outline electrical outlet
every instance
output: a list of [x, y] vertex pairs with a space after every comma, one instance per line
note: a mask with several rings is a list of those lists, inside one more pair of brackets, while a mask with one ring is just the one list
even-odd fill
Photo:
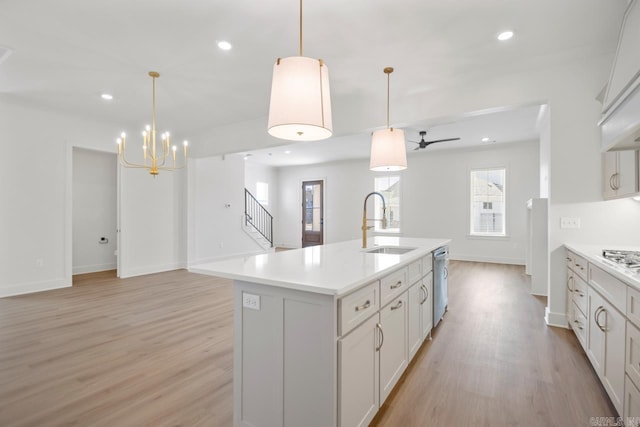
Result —
[[246, 293], [243, 292], [242, 296], [243, 298], [243, 307], [255, 310], [260, 310], [260, 296]]
[[581, 226], [579, 217], [575, 218], [569, 217], [561, 217], [561, 221], [560, 225], [561, 229], [580, 229]]

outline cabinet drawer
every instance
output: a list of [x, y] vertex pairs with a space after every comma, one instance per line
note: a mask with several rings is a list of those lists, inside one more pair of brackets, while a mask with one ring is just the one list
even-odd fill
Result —
[[344, 297], [339, 300], [339, 304], [338, 336], [344, 335], [371, 316], [377, 312], [380, 307], [379, 290], [379, 282], [376, 281]]
[[573, 280], [573, 289], [572, 298], [575, 305], [579, 308], [583, 315], [587, 312], [587, 283], [579, 277], [575, 276]]
[[407, 280], [409, 285], [413, 284], [422, 278], [422, 260], [418, 260], [408, 265], [407, 269], [408, 273], [408, 278]]
[[599, 268], [589, 263], [589, 284], [595, 289], [616, 308], [622, 313], [626, 313], [627, 298], [626, 294], [627, 290], [627, 285]]
[[573, 304], [574, 316], [573, 323], [572, 327], [579, 341], [584, 349], [586, 349], [586, 338], [588, 323], [585, 314], [581, 312], [578, 308], [574, 302]]
[[422, 258], [422, 269], [423, 275], [427, 275], [431, 270], [432, 272], [433, 257], [431, 252], [430, 254]]
[[626, 373], [632, 380], [636, 384], [640, 384], [640, 330], [634, 326], [634, 325], [627, 321], [626, 336], [626, 356], [625, 369]]
[[567, 250], [566, 257], [566, 263], [568, 268], [574, 268], [574, 262], [575, 254], [572, 252]]
[[628, 320], [629, 320], [638, 327], [640, 327], [640, 292], [633, 288], [628, 287], [627, 292], [627, 302], [626, 313]]
[[569, 266], [572, 270], [586, 281], [588, 279], [587, 275], [588, 269], [588, 263], [586, 259], [576, 254], [572, 254], [571, 259], [572, 257], [572, 265]]
[[381, 306], [383, 307], [401, 293], [408, 289], [407, 280], [407, 268], [403, 268], [385, 277], [380, 281], [381, 295]]

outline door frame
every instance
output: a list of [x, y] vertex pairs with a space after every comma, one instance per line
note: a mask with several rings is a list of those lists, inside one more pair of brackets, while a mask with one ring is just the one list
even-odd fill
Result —
[[[326, 217], [325, 215], [327, 211], [327, 199], [326, 195], [327, 187], [327, 180], [325, 176], [320, 178], [304, 178], [299, 180], [298, 191], [298, 206], [302, 206], [304, 202], [302, 194], [302, 187], [305, 182], [316, 181], [322, 181], [322, 205], [323, 209], [322, 216], [323, 220], [322, 227], [322, 240], [324, 245], [326, 242], [327, 228], [325, 219]], [[300, 213], [301, 223], [297, 231], [300, 233], [300, 247], [302, 247], [302, 209], [300, 209], [299, 212]]]
[[89, 146], [80, 145], [67, 141], [66, 147], [65, 194], [64, 235], [64, 282], [65, 286], [72, 286], [73, 281], [73, 222], [73, 149], [75, 148], [103, 153], [116, 155], [117, 176], [116, 183], [116, 224], [117, 228], [116, 241], [116, 271], [117, 277], [120, 277], [120, 266], [121, 254], [120, 235], [119, 231], [120, 225], [120, 196], [121, 192], [120, 179], [120, 167], [117, 157], [117, 152]]

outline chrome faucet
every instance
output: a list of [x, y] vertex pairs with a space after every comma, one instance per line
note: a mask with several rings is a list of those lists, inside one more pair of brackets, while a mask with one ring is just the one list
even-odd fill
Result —
[[[384, 197], [381, 193], [377, 192], [371, 192], [365, 197], [364, 204], [363, 212], [362, 231], [362, 247], [365, 248], [367, 247], [367, 230], [374, 226], [367, 226], [367, 221], [381, 221], [381, 225], [383, 229], [387, 229], [386, 208], [386, 203]], [[368, 198], [373, 195], [378, 195], [382, 199], [383, 207], [383, 214], [382, 219], [367, 219], [367, 202]]]

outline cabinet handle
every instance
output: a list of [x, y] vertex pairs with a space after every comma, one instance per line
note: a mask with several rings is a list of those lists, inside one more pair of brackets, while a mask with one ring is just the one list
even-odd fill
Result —
[[599, 315], [603, 313], [603, 312], [606, 313], [606, 309], [602, 306], [599, 306], [597, 310], [595, 311], [594, 315], [594, 319], [596, 324], [602, 332], [607, 332], [606, 327], [602, 326], [599, 322]]
[[583, 297], [584, 297], [584, 293], [580, 292], [576, 290], [575, 292], [576, 292], [578, 296]]
[[377, 346], [376, 351], [380, 351], [381, 348], [384, 342], [384, 336], [381, 324], [377, 322], [376, 327], [379, 331], [380, 335], [380, 343], [378, 347]]
[[427, 288], [423, 285], [421, 285], [420, 290], [423, 291], [424, 291], [424, 296], [423, 300], [421, 300], [419, 304], [421, 305], [425, 303], [427, 301], [428, 297], [428, 292]]
[[615, 191], [615, 188], [612, 181], [613, 181], [614, 176], [613, 173], [610, 177], [609, 181], [609, 185], [611, 189]]
[[371, 305], [370, 300], [367, 300], [364, 304], [360, 306], [356, 306], [355, 309], [356, 312], [359, 311], [369, 308]]
[[570, 257], [566, 257], [566, 260], [570, 262], [572, 262], [572, 259]]
[[574, 292], [574, 291], [570, 285], [570, 284], [573, 280], [573, 276], [569, 276], [569, 278], [567, 280], [567, 290], [570, 292]]
[[445, 277], [444, 277], [445, 279], [448, 278], [448, 271], [447, 267], [444, 267]]
[[391, 307], [390, 309], [393, 311], [394, 310], [401, 308], [403, 304], [402, 300], [400, 300], [396, 305]]
[[614, 189], [619, 190], [620, 188], [620, 175], [619, 173], [615, 173], [614, 176], [614, 184], [616, 188]]
[[390, 289], [395, 289], [399, 288], [402, 284], [402, 281], [398, 281], [395, 285], [390, 286]]
[[578, 320], [574, 320], [574, 323], [576, 323], [578, 327], [578, 328], [582, 330], [583, 328]]

